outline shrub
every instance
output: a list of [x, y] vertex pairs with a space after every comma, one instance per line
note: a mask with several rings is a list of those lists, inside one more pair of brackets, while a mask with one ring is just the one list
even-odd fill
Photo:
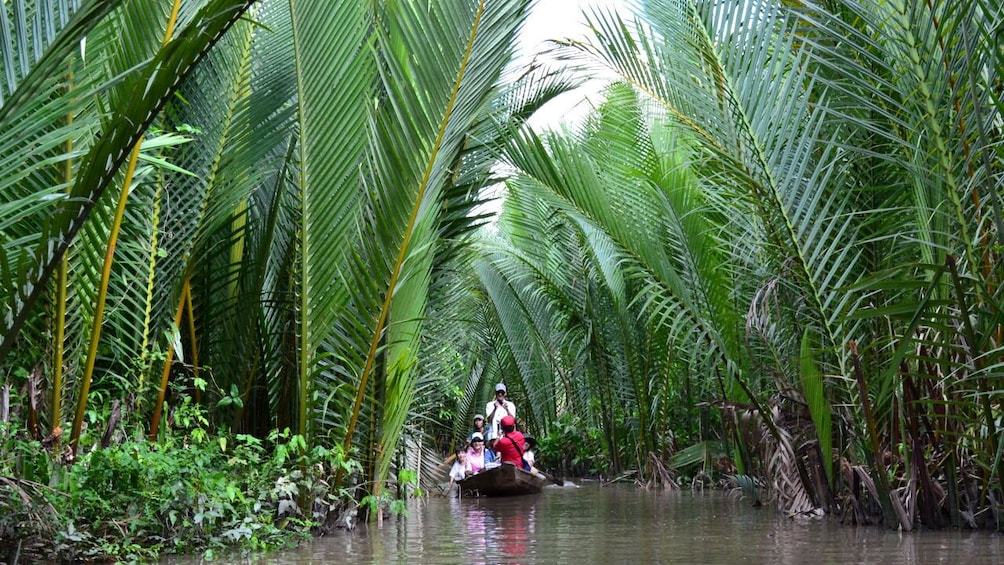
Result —
[[188, 425], [165, 434], [162, 442], [129, 441], [103, 449], [84, 450], [73, 465], [65, 467], [53, 463], [53, 456], [38, 442], [28, 441], [1, 427], [0, 477], [18, 476], [15, 466], [31, 462], [46, 462], [34, 475], [45, 475], [49, 486], [13, 478], [0, 481], [0, 549], [24, 551], [32, 558], [72, 560], [148, 560], [166, 553], [214, 552], [232, 548], [254, 551], [285, 546], [304, 538], [334, 510], [346, 502], [348, 493], [330, 493], [325, 479], [340, 467], [351, 472], [359, 467], [343, 458], [340, 450], [315, 449], [307, 452], [304, 438], [286, 432], [274, 432], [264, 440], [245, 435], [209, 437], [203, 410], [186, 402], [176, 411], [174, 420]]
[[598, 428], [586, 427], [578, 416], [567, 414], [552, 426], [547, 435], [538, 439], [538, 444], [535, 454], [538, 468], [553, 470], [556, 475], [578, 477], [595, 476], [607, 472], [609, 468], [609, 461], [606, 455], [607, 451], [603, 446], [602, 433]]

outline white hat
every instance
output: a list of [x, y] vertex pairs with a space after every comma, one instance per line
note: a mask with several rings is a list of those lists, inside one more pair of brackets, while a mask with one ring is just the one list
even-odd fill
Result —
[[503, 383], [498, 383], [495, 387], [495, 391], [497, 392], [501, 391], [503, 392], [507, 392], [506, 387]]
[[476, 440], [482, 440], [483, 442], [484, 438], [483, 435], [479, 432], [474, 432], [471, 437], [471, 441], [472, 443]]

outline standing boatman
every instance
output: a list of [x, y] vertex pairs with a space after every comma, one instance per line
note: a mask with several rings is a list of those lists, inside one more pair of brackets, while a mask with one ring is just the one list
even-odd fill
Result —
[[486, 438], [488, 441], [501, 437], [501, 421], [504, 417], [509, 416], [515, 418], [516, 414], [515, 404], [510, 401], [506, 400], [507, 388], [502, 382], [495, 385], [495, 399], [491, 402], [487, 403], [485, 410], [485, 414], [487, 414], [486, 423], [487, 433], [490, 435]]

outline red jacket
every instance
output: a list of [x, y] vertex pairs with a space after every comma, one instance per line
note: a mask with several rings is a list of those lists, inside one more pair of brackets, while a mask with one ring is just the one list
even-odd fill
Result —
[[521, 467], [523, 466], [522, 455], [526, 448], [523, 434], [517, 430], [503, 435], [495, 442], [495, 450], [500, 456], [502, 463], [511, 462]]

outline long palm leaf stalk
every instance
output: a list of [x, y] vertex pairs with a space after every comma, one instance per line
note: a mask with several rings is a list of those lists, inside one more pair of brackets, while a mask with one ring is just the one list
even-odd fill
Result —
[[[865, 375], [861, 366], [856, 342], [852, 340], [849, 345], [854, 366], [855, 376], [858, 384], [864, 417], [871, 449], [868, 456], [875, 473], [878, 500], [880, 504], [886, 521], [891, 524], [897, 522], [890, 497], [891, 491], [879, 438], [876, 419], [873, 413]], [[908, 531], [911, 524], [906, 524]]]
[[119, 198], [109, 234], [109, 238], [98, 288], [97, 300], [94, 311], [90, 342], [78, 391], [77, 409], [68, 443], [75, 452], [77, 447], [87, 403], [100, 337], [109, 279], [111, 275], [112, 260], [117, 242], [126, 203], [139, 155], [140, 138], [135, 147], [128, 163], [122, 192]]
[[[158, 389], [158, 394], [151, 419], [150, 431], [149, 436], [151, 441], [155, 441], [158, 436], [159, 425], [161, 420], [162, 411], [167, 389], [167, 385], [174, 356], [175, 348], [169, 347], [167, 351], [161, 378]], [[180, 299], [174, 319], [174, 326], [180, 328], [181, 318], [186, 306], [189, 302], [190, 289], [187, 282], [182, 291], [182, 295]]]
[[[61, 425], [64, 358], [65, 340], [66, 308], [68, 257], [64, 255], [57, 270], [55, 286], [56, 302], [56, 308], [54, 320], [55, 330], [53, 353], [53, 366], [51, 412], [51, 425], [53, 429]], [[72, 158], [65, 161], [63, 182], [68, 186], [72, 183], [73, 175], [73, 163]], [[65, 140], [65, 153], [71, 154], [73, 150], [73, 138]], [[73, 90], [72, 71], [67, 78], [67, 90]], [[67, 126], [73, 124], [73, 114], [71, 110], [66, 117]]]
[[[91, 383], [104, 319], [104, 311], [113, 259], [129, 194], [131, 190], [144, 137], [142, 133], [133, 145], [128, 161], [117, 206], [113, 217], [98, 288], [98, 293], [93, 315], [90, 342], [79, 385], [76, 415], [74, 419], [69, 442], [72, 449], [76, 450], [87, 403]], [[162, 48], [172, 39], [181, 5], [181, 0], [174, 0], [160, 44]], [[156, 426], [156, 417], [159, 417], [159, 401], [155, 414], [154, 429]]]
[[[198, 351], [198, 343], [195, 326], [195, 312], [190, 287], [190, 283], [186, 281], [183, 291], [186, 301], [185, 306], [185, 310], [188, 314], [187, 318], [189, 323], [187, 328], [190, 341], [190, 348], [192, 360], [193, 372], [193, 377], [196, 383], [200, 380], [200, 367]], [[197, 404], [201, 402], [201, 387], [195, 386], [194, 399]]]
[[[385, 12], [387, 33], [376, 35], [383, 55], [381, 82], [389, 98], [375, 118], [374, 145], [366, 178], [373, 183], [372, 192], [378, 196], [372, 209], [376, 220], [376, 245], [366, 246], [370, 263], [380, 266], [381, 301], [374, 326], [369, 327], [368, 351], [360, 372], [344, 440], [347, 451], [351, 443], [371, 375], [379, 365], [381, 375], [371, 394], [380, 404], [374, 422], [380, 426], [372, 452], [374, 456], [374, 490], [377, 494], [392, 462], [396, 443], [412, 401], [417, 374], [415, 362], [435, 251], [446, 186], [455, 181], [449, 169], [459, 162], [470, 128], [486, 108], [491, 90], [509, 59], [509, 45], [522, 18], [525, 1], [496, 2], [461, 8], [447, 3], [432, 8], [396, 7]], [[428, 71], [412, 78], [418, 82], [416, 91], [428, 93], [428, 100], [398, 86], [409, 76], [412, 62], [422, 60]], [[409, 61], [403, 60], [398, 46], [408, 45]], [[415, 33], [420, 29], [441, 30], [436, 33]]]

